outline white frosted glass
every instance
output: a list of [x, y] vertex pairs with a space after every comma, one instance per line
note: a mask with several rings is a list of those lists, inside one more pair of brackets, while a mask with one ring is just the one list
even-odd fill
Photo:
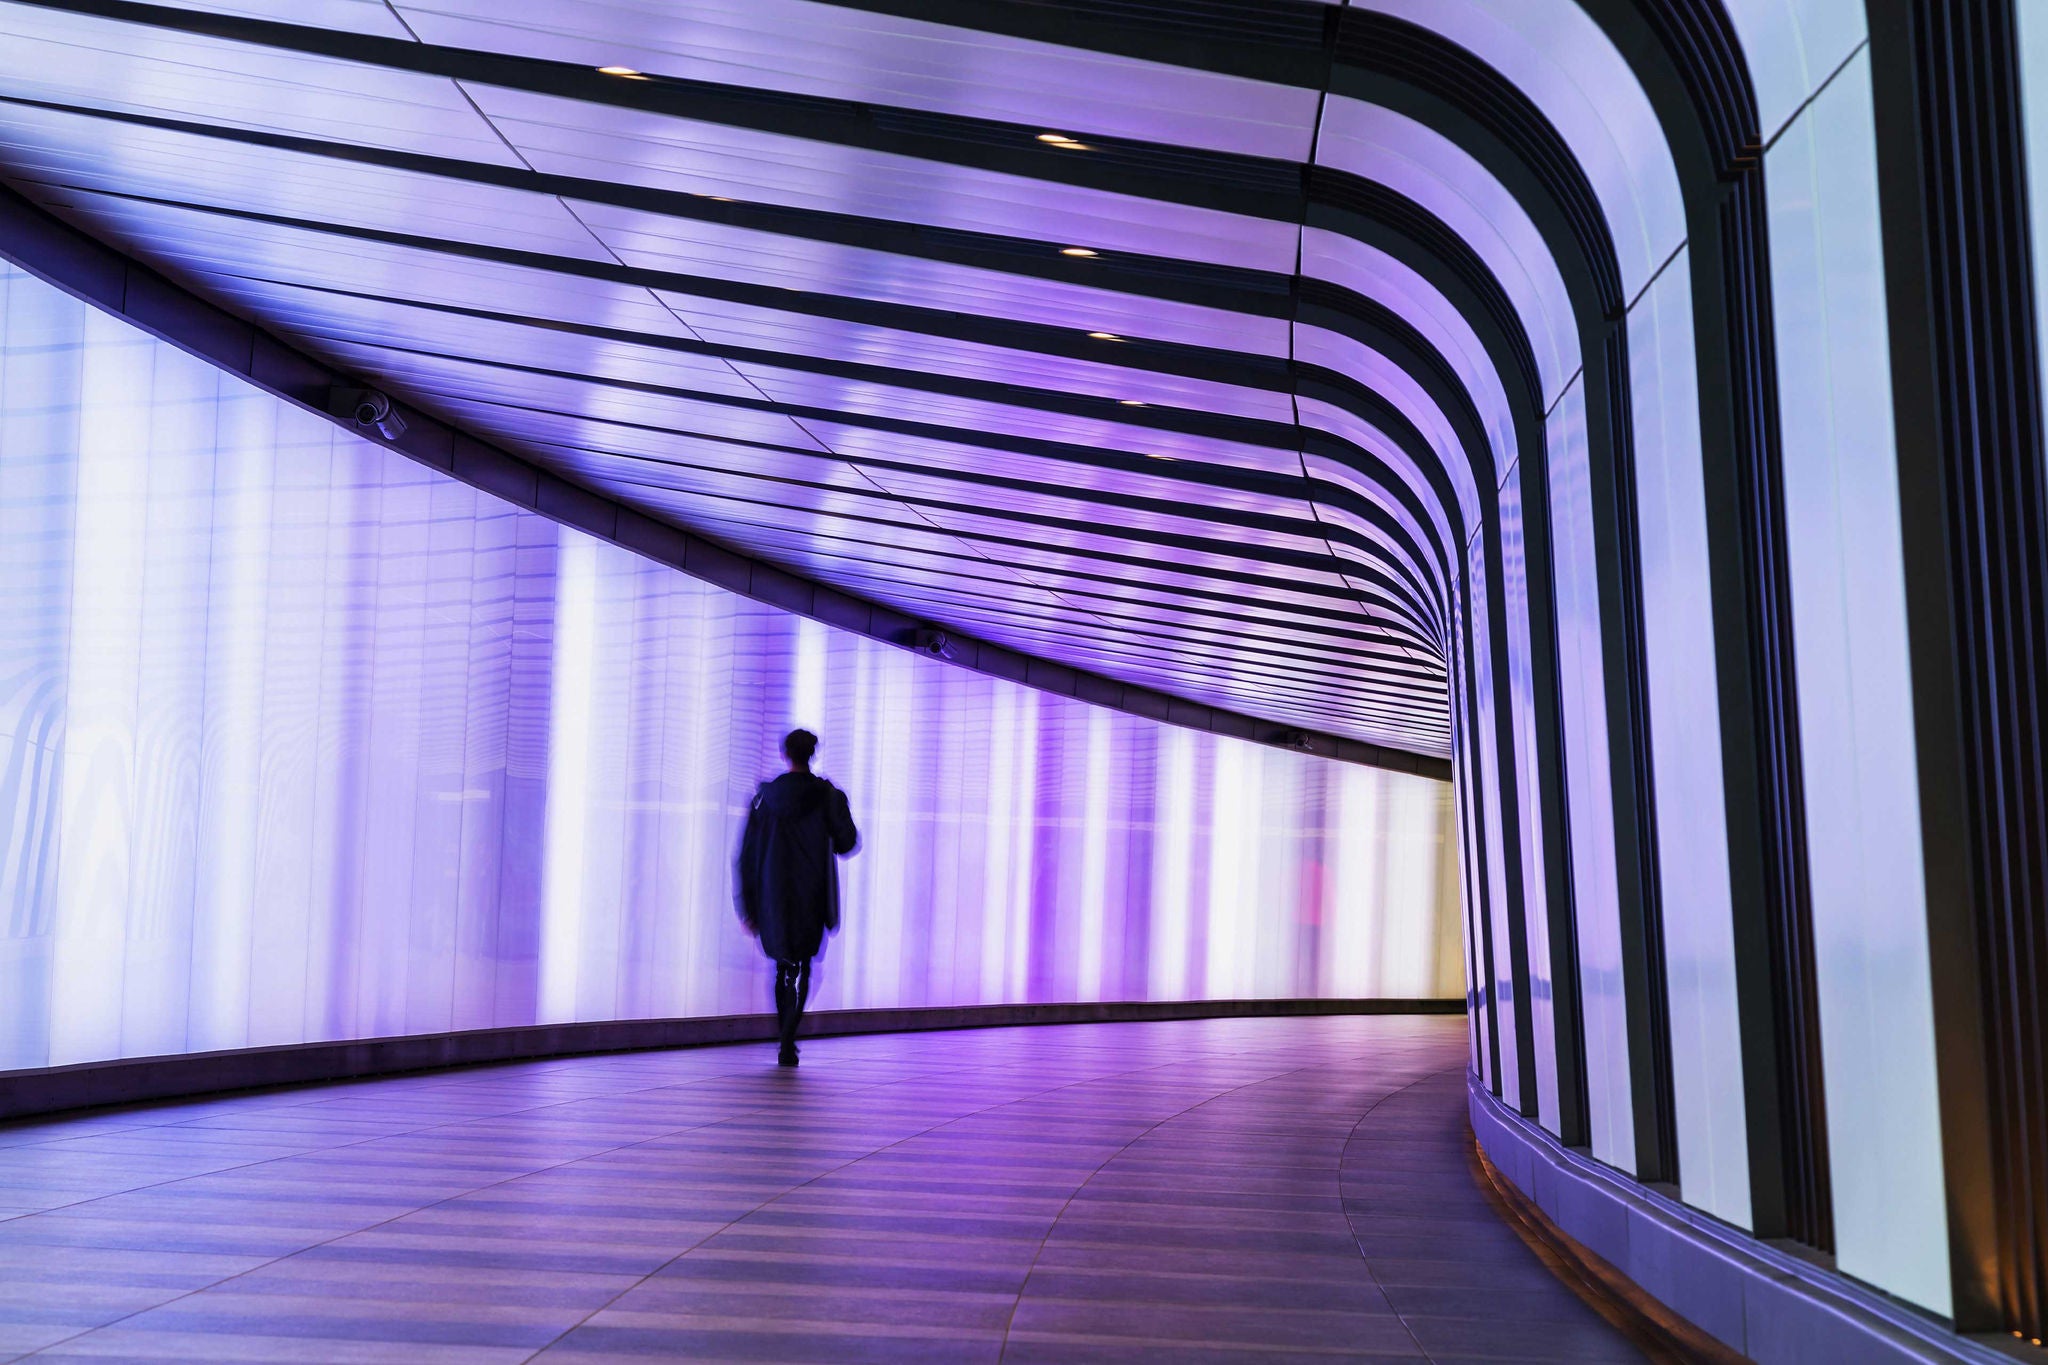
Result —
[[1552, 571], [1559, 671], [1559, 698], [1586, 1073], [1590, 1146], [1594, 1157], [1633, 1174], [1636, 1156], [1629, 1060], [1630, 1038], [1625, 998], [1598, 573], [1583, 382], [1575, 381], [1547, 418], [1546, 435], [1551, 517]]
[[1761, 134], [1766, 142], [1776, 137], [1801, 106], [1865, 39], [1868, 31], [1864, 0], [1721, 0], [1736, 29], [1755, 90]]
[[1477, 813], [1488, 898], [1486, 910], [1492, 952], [1491, 993], [1500, 1053], [1499, 1095], [1514, 1109], [1522, 1105], [1519, 1058], [1528, 1041], [1519, 1035], [1509, 920], [1515, 911], [1506, 864], [1507, 839], [1512, 836], [1505, 826], [1501, 781], [1513, 754], [1501, 755], [1497, 739], [1501, 680], [1496, 674], [1506, 661], [1495, 659], [1487, 633], [1495, 607], [1487, 595], [1483, 535], [1474, 538], [1468, 552], [1468, 582], [1470, 591], [1473, 713], [1472, 747], [1476, 754], [1479, 783]]
[[733, 915], [730, 871], [747, 803], [794, 719], [822, 734], [821, 768], [850, 791], [864, 846], [842, 869], [846, 926], [815, 977], [820, 1007], [902, 1007], [1038, 1001], [1457, 993], [1457, 879], [1446, 871], [1449, 785], [1174, 728], [963, 670], [744, 599], [523, 511], [335, 427], [7, 267], [0, 270], [0, 838], [0, 1070], [188, 1051], [577, 1020], [731, 1014], [765, 1009], [767, 970]]
[[0, 793], [0, 911], [0, 1038], [33, 1036], [49, 1026], [59, 836], [63, 821], [64, 686], [71, 652], [73, 539], [68, 509], [75, 506], [77, 413], [81, 379], [73, 350], [83, 324], [84, 306], [23, 276], [0, 270], [0, 490], [0, 578], [8, 587], [8, 609], [0, 615], [0, 743], [8, 749]]
[[1525, 1041], [1533, 1056], [1538, 1120], [1555, 1134], [1560, 1125], [1553, 982], [1541, 818], [1538, 809], [1537, 713], [1534, 692], [1534, 669], [1529, 614], [1529, 570], [1525, 537], [1521, 462], [1512, 465], [1499, 490], [1499, 512], [1504, 568], [1503, 608], [1507, 629], [1506, 681], [1513, 741], [1512, 763], [1516, 786], [1516, 821], [1506, 835], [1517, 842], [1521, 861], [1521, 892], [1528, 967], [1530, 1037]]
[[1838, 1268], [1943, 1315], [1952, 1312], [1934, 1030], [1901, 537], [1868, 56], [1859, 55], [1792, 125], [1767, 158], [1776, 341], [1784, 367], [1780, 389], [1786, 529], [1793, 611], [1810, 885]]
[[1462, 886], [1468, 889], [1461, 906], [1466, 952], [1466, 975], [1474, 1070], [1484, 1084], [1494, 1082], [1490, 1043], [1493, 987], [1483, 935], [1479, 843], [1480, 836], [1473, 797], [1475, 759], [1472, 745], [1471, 696], [1464, 638], [1466, 605], [1460, 584], [1453, 584], [1450, 660], [1450, 713], [1452, 730], [1453, 782]]
[[1681, 1193], [1686, 1201], [1746, 1229], [1751, 1216], [1728, 852], [1700, 426], [1688, 264], [1683, 252], [1634, 307], [1628, 318], [1647, 685]]

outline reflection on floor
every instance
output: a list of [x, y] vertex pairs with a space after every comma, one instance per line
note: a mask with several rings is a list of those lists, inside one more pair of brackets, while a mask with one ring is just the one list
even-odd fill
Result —
[[1338, 1017], [1048, 1027], [814, 1040], [797, 1072], [775, 1069], [771, 1044], [576, 1059], [310, 1088], [0, 1129], [0, 1358], [461, 1362], [714, 1360], [929, 1361], [1635, 1360], [1637, 1351], [1567, 1290], [1501, 1222], [1473, 1181], [1464, 1148], [1462, 1019]]

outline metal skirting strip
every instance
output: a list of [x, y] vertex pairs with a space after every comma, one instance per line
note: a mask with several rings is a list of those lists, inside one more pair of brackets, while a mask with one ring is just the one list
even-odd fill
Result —
[[[748, 1014], [694, 1018], [625, 1020], [512, 1027], [170, 1055], [0, 1072], [0, 1121], [81, 1109], [175, 1099], [222, 1092], [554, 1057], [768, 1040], [776, 1036], [772, 1014]], [[1463, 1013], [1462, 999], [1274, 999], [1184, 1002], [1100, 1002], [817, 1011], [805, 1016], [804, 1037], [968, 1028], [1257, 1016]]]
[[2012, 1364], [2002, 1346], [1957, 1334], [1942, 1321], [1700, 1213], [1559, 1142], [1547, 1131], [1507, 1108], [1473, 1077], [1469, 1081], [1469, 1111], [1476, 1140], [1493, 1168], [1590, 1261], [1583, 1269], [1598, 1277], [1619, 1276], [1717, 1342], [1762, 1365], [1817, 1365], [1820, 1361], [1859, 1365]]

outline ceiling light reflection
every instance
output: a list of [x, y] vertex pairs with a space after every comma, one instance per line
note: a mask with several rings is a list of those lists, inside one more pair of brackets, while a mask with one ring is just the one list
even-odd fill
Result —
[[645, 74], [633, 68], [622, 66], [605, 66], [597, 68], [599, 73], [617, 77], [643, 80], [650, 79]]
[[1101, 331], [1095, 331], [1087, 334], [1091, 339], [1107, 341], [1121, 341], [1125, 339], [1115, 334]]
[[1099, 253], [1095, 250], [1083, 247], [1068, 247], [1062, 248], [1060, 254], [1071, 257], [1088, 258], [1096, 257]]

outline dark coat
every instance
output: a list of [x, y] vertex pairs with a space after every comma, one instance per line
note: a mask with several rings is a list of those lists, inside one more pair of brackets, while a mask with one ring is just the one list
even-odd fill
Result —
[[859, 840], [846, 796], [827, 780], [808, 773], [789, 772], [761, 785], [750, 808], [738, 860], [739, 914], [749, 930], [757, 936], [765, 956], [784, 961], [815, 957], [827, 931], [836, 931], [840, 921], [836, 857], [853, 853]]

